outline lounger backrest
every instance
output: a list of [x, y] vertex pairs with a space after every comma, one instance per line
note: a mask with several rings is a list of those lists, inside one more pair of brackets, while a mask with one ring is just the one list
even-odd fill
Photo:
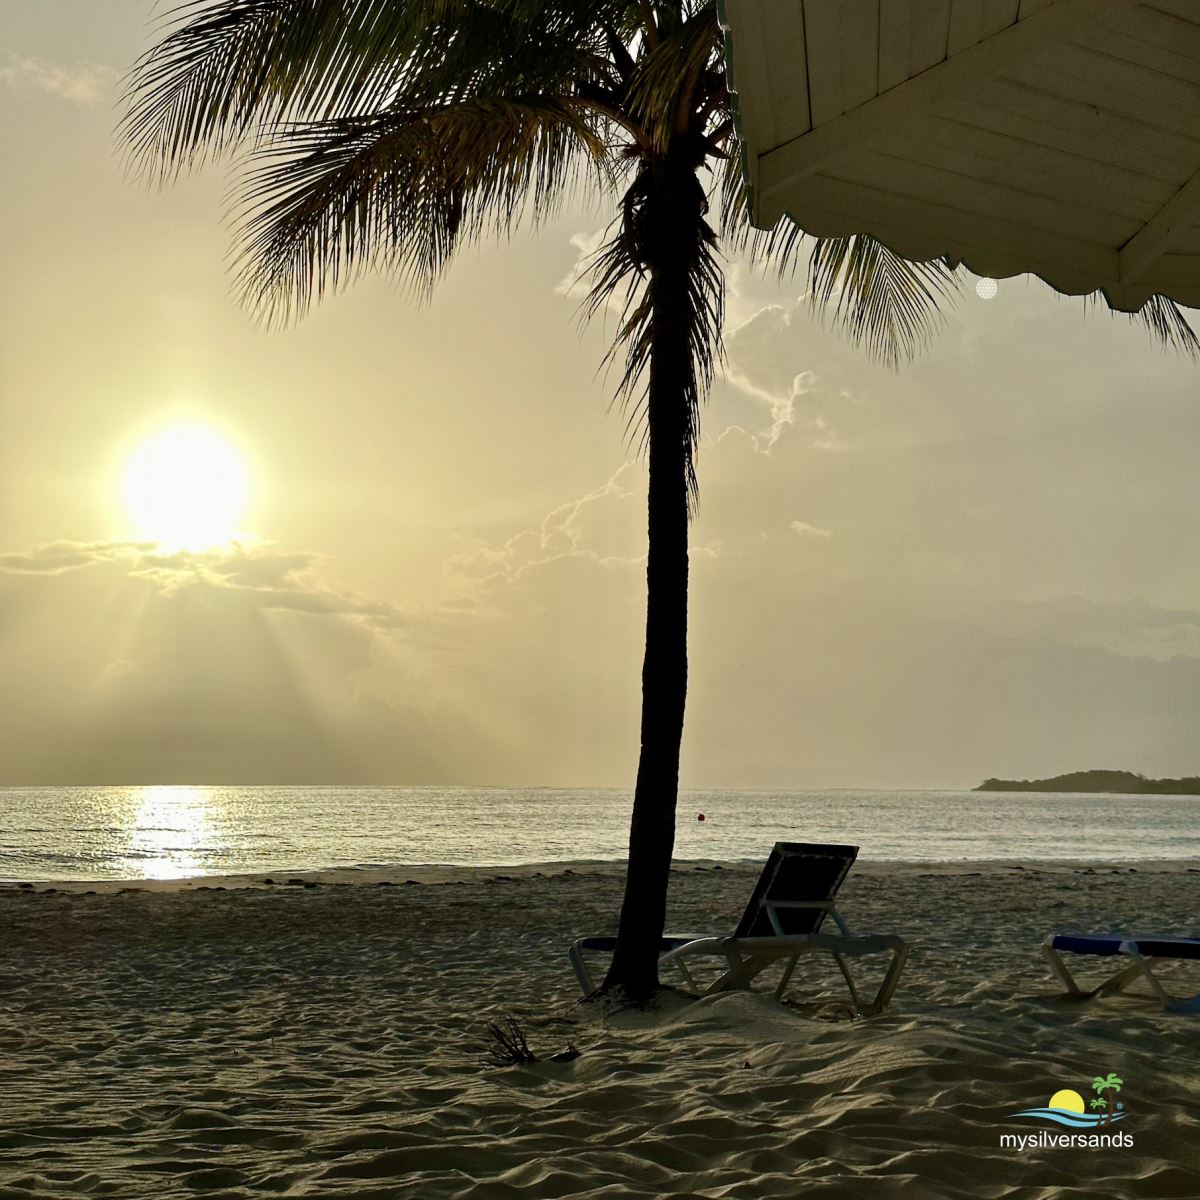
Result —
[[[777, 842], [773, 847], [735, 932], [736, 937], [771, 936], [777, 932], [766, 909], [769, 902], [831, 902], [856, 859], [858, 846]], [[776, 915], [784, 934], [812, 934], [818, 932], [827, 912], [821, 908], [776, 908]]]

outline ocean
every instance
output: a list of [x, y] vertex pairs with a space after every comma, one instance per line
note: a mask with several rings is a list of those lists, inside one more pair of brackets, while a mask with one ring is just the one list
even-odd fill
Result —
[[[0, 789], [0, 880], [141, 879], [401, 864], [510, 865], [533, 862], [622, 859], [626, 849], [630, 796], [625, 790], [568, 789], [157, 786]], [[1135, 860], [1200, 858], [1200, 797], [840, 790], [796, 792], [685, 791], [680, 796], [676, 858], [761, 861], [775, 840], [847, 842], [858, 844], [865, 859], [911, 861], [1007, 859]]]

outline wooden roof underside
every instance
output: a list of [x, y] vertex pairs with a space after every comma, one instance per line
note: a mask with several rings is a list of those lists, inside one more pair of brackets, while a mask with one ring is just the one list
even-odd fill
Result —
[[950, 257], [982, 275], [1002, 278], [1030, 271], [1069, 295], [1103, 290], [1112, 306], [1132, 312], [1157, 292], [1190, 306], [1200, 306], [1200, 0], [723, 0], [730, 69], [757, 226], [771, 229], [786, 212], [808, 233], [828, 237], [867, 231], [907, 258]]

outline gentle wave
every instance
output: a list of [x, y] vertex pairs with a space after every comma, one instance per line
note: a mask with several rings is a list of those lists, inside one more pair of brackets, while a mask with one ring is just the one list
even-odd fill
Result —
[[[191, 876], [374, 865], [384, 867], [437, 863], [486, 866], [573, 860], [621, 861], [627, 853], [630, 795], [622, 789], [171, 787], [0, 789], [0, 873], [6, 878], [64, 879]], [[690, 790], [680, 794], [676, 858], [759, 862], [775, 840], [855, 843], [867, 859], [908, 861], [1073, 860], [1133, 863], [1142, 859], [1200, 859], [1200, 798], [1164, 796], [1100, 796], [894, 791], [750, 792]]]

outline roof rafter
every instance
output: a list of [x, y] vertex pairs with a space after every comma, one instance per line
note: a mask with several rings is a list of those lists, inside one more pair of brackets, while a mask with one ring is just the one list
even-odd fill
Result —
[[1190, 178], [1134, 236], [1121, 248], [1119, 256], [1119, 277], [1122, 284], [1129, 284], [1140, 280], [1168, 250], [1173, 229], [1195, 223], [1200, 216], [1200, 171]]

